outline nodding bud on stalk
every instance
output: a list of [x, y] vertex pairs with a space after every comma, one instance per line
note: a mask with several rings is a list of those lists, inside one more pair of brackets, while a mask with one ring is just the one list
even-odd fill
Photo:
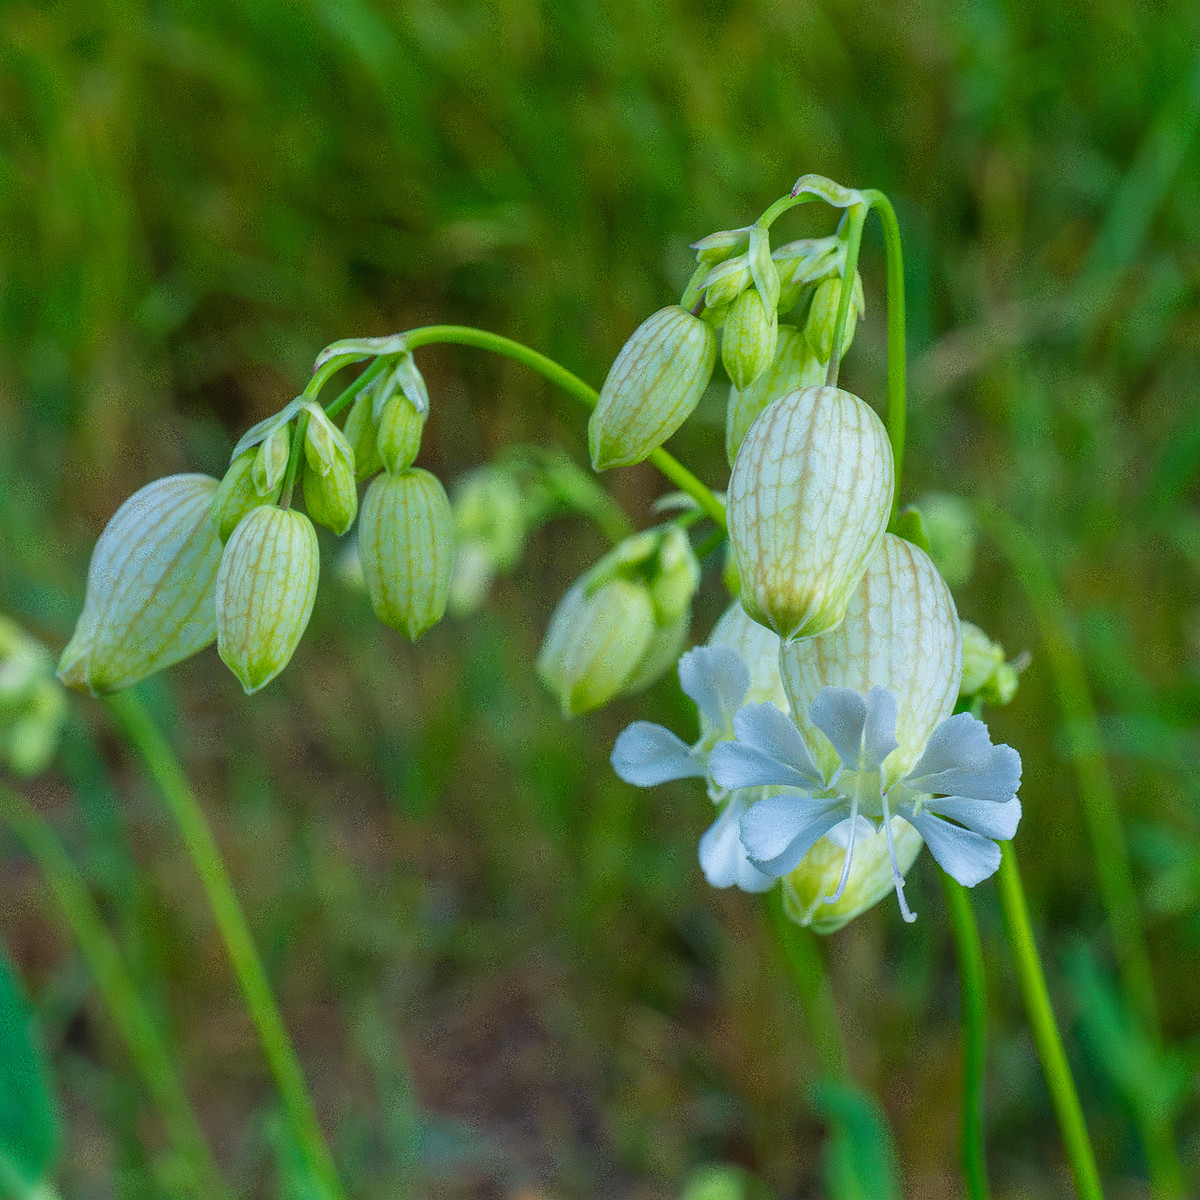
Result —
[[593, 567], [568, 590], [554, 612], [538, 658], [537, 670], [544, 683], [558, 698], [565, 715], [577, 715], [602, 706], [618, 694], [634, 692], [651, 684], [675, 664], [690, 624], [691, 602], [700, 580], [699, 564], [683, 530], [673, 524], [629, 537]]
[[796, 389], [820, 384], [824, 378], [825, 366], [815, 358], [803, 333], [792, 326], [780, 325], [778, 335], [775, 358], [771, 366], [750, 385], [742, 390], [731, 384], [726, 416], [726, 449], [728, 461], [731, 467], [746, 433], [762, 411], [777, 398]]
[[710, 309], [719, 309], [733, 303], [752, 282], [752, 277], [749, 254], [743, 253], [720, 262], [708, 273], [703, 282], [705, 304]]
[[383, 469], [384, 464], [377, 445], [378, 425], [373, 416], [373, 398], [368, 388], [357, 396], [345, 421], [344, 435], [353, 452], [356, 480], [362, 481], [370, 478]]
[[738, 230], [722, 231], [709, 235], [692, 244], [691, 248], [696, 251], [696, 259], [699, 264], [711, 265], [725, 261], [732, 255], [745, 249], [748, 243], [750, 230], [746, 228]]
[[[823, 362], [828, 362], [832, 354], [837, 314], [842, 292], [842, 278], [836, 275], [822, 280], [815, 290], [806, 325], [806, 335], [815, 355]], [[856, 273], [842, 349], [843, 353], [853, 338], [858, 318], [865, 312], [865, 301], [860, 277]]]
[[250, 448], [234, 459], [219, 485], [213, 498], [210, 513], [222, 543], [227, 541], [240, 521], [255, 508], [277, 502], [282, 490], [282, 475], [274, 486], [265, 493], [260, 492], [256, 480], [260, 473], [255, 468], [259, 452], [258, 448]]
[[343, 433], [332, 423], [318, 405], [308, 405], [310, 417], [305, 434], [304, 448], [306, 467], [303, 478], [304, 502], [310, 517], [340, 536], [347, 532], [357, 515], [358, 503], [353, 450]]
[[219, 655], [251, 695], [279, 674], [289, 662], [310, 619], [317, 588], [319, 572], [319, 551], [316, 532], [307, 515], [266, 505], [254, 510], [237, 526], [222, 554], [216, 588], [216, 622]]
[[840, 623], [848, 600], [884, 534], [892, 503], [894, 466], [890, 444], [880, 418], [861, 399], [836, 387], [811, 387], [787, 393], [768, 407], [752, 425], [738, 452], [728, 488], [729, 533], [740, 575], [742, 603], [749, 615], [787, 640], [820, 634]]
[[213, 600], [222, 542], [208, 516], [218, 484], [211, 476], [184, 473], [157, 480], [140, 489], [120, 506], [96, 543], [89, 568], [84, 609], [59, 663], [58, 676], [66, 684], [98, 695], [131, 686], [152, 673], [184, 659], [210, 643], [216, 634]]
[[254, 485], [260, 495], [266, 495], [281, 486], [286, 472], [290, 449], [290, 429], [288, 423], [279, 425], [270, 432], [259, 445], [253, 465], [252, 474]]
[[[797, 867], [782, 879], [784, 910], [792, 920], [822, 935], [833, 933], [891, 893], [895, 885], [885, 831], [860, 827], [857, 832], [849, 874], [840, 897], [831, 903], [829, 898], [837, 894], [846, 851], [846, 837], [839, 835], [822, 837], [807, 853]], [[899, 874], [906, 875], [924, 844], [921, 834], [902, 817], [892, 816], [891, 827]]]
[[603, 385], [597, 405], [589, 421], [589, 451], [596, 471], [639, 462], [669, 438], [693, 411], [711, 377], [716, 359], [716, 337], [709, 325], [678, 306], [669, 306], [652, 315], [636, 330], [619, 353]]
[[747, 388], [767, 370], [774, 358], [778, 331], [778, 318], [774, 309], [770, 309], [757, 289], [752, 287], [743, 292], [731, 305], [723, 329], [721, 346], [722, 362], [734, 386], [740, 389]]
[[379, 457], [389, 472], [396, 473], [411, 467], [418, 453], [427, 413], [418, 410], [404, 394], [397, 392], [381, 407], [376, 445]]
[[381, 621], [413, 640], [440, 620], [446, 609], [454, 555], [453, 514], [441, 481], [425, 470], [412, 468], [382, 475], [373, 481], [364, 497], [359, 524], [358, 542], [364, 578], [374, 611]]
[[842, 625], [822, 636], [782, 646], [780, 657], [781, 672], [795, 719], [821, 770], [835, 771], [839, 761], [835, 750], [808, 715], [823, 687], [848, 688], [864, 696], [874, 687], [884, 687], [894, 696], [898, 713], [895, 731], [896, 748], [885, 761], [885, 787], [906, 774], [924, 751], [933, 732], [953, 710], [962, 674], [962, 642], [959, 623], [951, 593], [927, 554], [913, 544], [887, 533], [850, 597]]

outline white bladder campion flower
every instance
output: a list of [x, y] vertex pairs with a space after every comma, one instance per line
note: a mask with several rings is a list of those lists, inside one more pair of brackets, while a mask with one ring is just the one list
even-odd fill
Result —
[[887, 534], [851, 599], [842, 626], [827, 635], [781, 648], [781, 673], [793, 709], [790, 716], [773, 704], [745, 705], [734, 718], [735, 740], [714, 746], [708, 765], [715, 783], [728, 789], [783, 788], [753, 805], [741, 820], [741, 837], [753, 864], [769, 876], [789, 874], [822, 836], [834, 835], [846, 845], [841, 875], [829, 902], [840, 900], [850, 874], [856, 839], [880, 825], [887, 841], [893, 882], [905, 920], [914, 919], [904, 900], [902, 871], [896, 851], [892, 817], [900, 816], [921, 834], [941, 867], [967, 887], [993, 874], [1001, 861], [997, 841], [1013, 837], [1020, 817], [1020, 758], [1012, 747], [992, 745], [985, 725], [969, 714], [950, 716], [961, 672], [961, 640], [952, 598], [927, 556], [913, 545]]

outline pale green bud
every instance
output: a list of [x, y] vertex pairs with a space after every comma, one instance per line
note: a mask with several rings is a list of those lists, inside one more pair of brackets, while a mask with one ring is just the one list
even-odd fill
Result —
[[259, 690], [283, 670], [291, 658], [307, 626], [316, 596], [319, 572], [319, 549], [315, 529], [307, 516], [295, 510], [266, 506], [255, 509], [237, 526], [221, 557], [216, 589], [216, 617], [219, 654], [250, 695]]
[[328, 475], [339, 460], [350, 464], [353, 473], [353, 451], [345, 436], [328, 417], [321, 406], [315, 403], [309, 403], [304, 406], [308, 416], [304, 438], [304, 452], [307, 465], [315, 473], [322, 476]]
[[66, 712], [66, 695], [53, 674], [53, 661], [48, 650], [14, 623], [0, 616], [0, 762], [15, 774], [27, 777], [37, 774], [48, 765], [58, 747]]
[[317, 405], [308, 405], [310, 418], [306, 429], [304, 447], [306, 467], [303, 477], [303, 491], [305, 506], [311, 518], [341, 536], [350, 528], [357, 514], [358, 502], [353, 451], [348, 440]]
[[[842, 288], [842, 278], [836, 275], [822, 280], [816, 287], [806, 325], [806, 335], [816, 357], [827, 363], [832, 355], [837, 313], [840, 303]], [[842, 351], [848, 347], [853, 338], [859, 316], [863, 314], [865, 307], [860, 276], [856, 272], [854, 289], [849, 307]]]
[[277, 503], [282, 489], [282, 479], [265, 495], [259, 492], [255, 479], [257, 473], [255, 467], [259, 451], [253, 448], [245, 451], [234, 460], [221, 481], [213, 498], [210, 514], [222, 542], [226, 542], [238, 524], [252, 509], [264, 505]]
[[836, 272], [844, 255], [844, 245], [836, 235], [817, 239], [803, 239], [785, 245], [773, 251], [772, 256], [779, 274], [781, 289], [777, 307], [781, 315], [789, 312], [797, 306], [807, 290], [825, 277]]
[[[793, 921], [823, 935], [831, 934], [893, 892], [895, 885], [886, 836], [882, 829], [869, 834], [860, 833], [856, 839], [850, 871], [844, 892], [836, 902], [828, 903], [825, 898], [836, 894], [844, 862], [845, 845], [823, 836], [805, 856], [797, 867], [783, 879], [783, 899], [785, 912]], [[916, 829], [900, 816], [890, 818], [898, 869], [903, 876], [910, 869], [924, 842]]]
[[704, 294], [706, 306], [711, 309], [718, 309], [733, 303], [742, 292], [752, 284], [753, 280], [749, 255], [744, 253], [720, 263], [711, 270], [704, 280]]
[[778, 332], [778, 317], [774, 309], [768, 307], [756, 287], [744, 291], [731, 306], [725, 322], [721, 345], [722, 362], [734, 386], [743, 389], [748, 387], [766, 371], [774, 359]]
[[692, 244], [691, 248], [695, 250], [697, 263], [715, 265], [746, 249], [749, 241], [750, 229], [744, 229], [716, 232]]
[[84, 608], [72, 637], [59, 660], [58, 676], [66, 685], [98, 695], [131, 686], [152, 673], [184, 659], [210, 643], [216, 635], [214, 592], [222, 545], [209, 513], [218, 484], [211, 476], [182, 473], [148, 483], [121, 505], [98, 540], [90, 563]]
[[679, 616], [667, 624], [656, 624], [648, 644], [620, 689], [621, 694], [634, 694], [648, 688], [675, 666], [684, 648], [691, 621], [690, 603]]
[[377, 443], [378, 454], [387, 470], [393, 473], [401, 472], [412, 466], [419, 450], [427, 413], [418, 410], [404, 394], [397, 392], [383, 406], [380, 416]]
[[363, 501], [358, 538], [363, 574], [374, 611], [381, 621], [413, 640], [440, 620], [446, 609], [455, 550], [452, 509], [441, 482], [426, 470], [414, 468], [378, 476], [370, 485]]
[[951, 587], [961, 587], [973, 574], [978, 528], [969, 504], [957, 496], [936, 493], [924, 496], [916, 503], [922, 515], [929, 544], [929, 553]]
[[822, 636], [785, 644], [780, 651], [780, 669], [795, 720], [821, 768], [831, 773], [839, 763], [837, 753], [808, 717], [814, 700], [824, 686], [845, 687], [864, 695], [874, 686], [887, 688], [897, 701], [896, 748], [885, 762], [885, 788], [908, 772], [916, 763], [937, 726], [953, 711], [962, 674], [962, 642], [958, 618], [950, 592], [928, 555], [906, 540], [887, 533], [850, 597], [842, 624]]
[[716, 357], [716, 336], [706, 323], [678, 306], [669, 306], [652, 315], [636, 330], [619, 353], [603, 385], [597, 406], [589, 420], [589, 448], [593, 466], [598, 470], [640, 462], [672, 435], [695, 408], [711, 377]]
[[691, 603], [700, 582], [700, 566], [685, 532], [676, 525], [670, 525], [667, 529], [658, 548], [656, 568], [650, 579], [650, 595], [654, 607], [656, 624], [663, 627], [676, 623], [690, 612]]
[[286, 472], [290, 449], [290, 430], [288, 424], [282, 424], [273, 429], [258, 446], [252, 472], [254, 486], [260, 496], [266, 496], [281, 486]]
[[357, 396], [345, 421], [344, 434], [353, 452], [356, 479], [362, 481], [370, 478], [383, 469], [384, 465], [377, 446], [378, 426], [373, 415], [373, 398], [368, 389]]
[[894, 468], [890, 444], [879, 416], [859, 398], [839, 388], [812, 387], [790, 392], [771, 404], [754, 422], [740, 447], [730, 480], [727, 505], [730, 540], [736, 554], [741, 584], [741, 601], [749, 615], [786, 639], [813, 637], [838, 625], [851, 595], [882, 539], [892, 505]]
[[488, 466], [473, 471], [456, 482], [452, 503], [455, 533], [455, 560], [450, 582], [449, 610], [456, 615], [464, 615], [477, 609], [483, 603], [495, 574], [512, 568], [520, 558], [526, 536], [528, 505], [512, 472], [501, 468]]
[[984, 631], [971, 622], [962, 621], [963, 662], [959, 698], [968, 701], [978, 698], [984, 702], [1001, 706], [1010, 703], [1018, 687], [1017, 669], [1005, 660], [1005, 654], [1002, 646], [988, 637]]
[[732, 468], [738, 450], [750, 426], [770, 403], [786, 393], [796, 389], [820, 384], [824, 380], [825, 368], [814, 356], [803, 333], [791, 326], [779, 325], [775, 361], [745, 390], [731, 384], [726, 416], [726, 447], [728, 462]]
[[578, 715], [601, 707], [623, 690], [650, 647], [656, 631], [653, 607], [647, 587], [642, 583], [614, 577], [589, 588], [586, 575], [569, 589], [555, 610], [537, 660], [538, 676], [560, 702], [564, 716]]

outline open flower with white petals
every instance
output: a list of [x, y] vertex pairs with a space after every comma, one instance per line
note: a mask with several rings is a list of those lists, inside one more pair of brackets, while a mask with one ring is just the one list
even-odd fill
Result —
[[773, 787], [785, 788], [749, 807], [740, 823], [742, 841], [754, 866], [770, 877], [791, 872], [821, 837], [836, 833], [846, 846], [841, 876], [830, 903], [840, 900], [849, 877], [856, 837], [867, 822], [871, 833], [879, 822], [887, 839], [894, 886], [905, 920], [915, 919], [905, 901], [903, 875], [896, 860], [892, 818], [899, 814], [920, 832], [940, 866], [961, 883], [971, 887], [992, 874], [1000, 864], [998, 841], [1013, 837], [1022, 811], [1016, 794], [1021, 772], [1019, 754], [1008, 745], [993, 746], [983, 723], [967, 713], [950, 717], [935, 729], [918, 762], [902, 778], [889, 785], [885, 762], [898, 747], [896, 697], [884, 687], [872, 687], [865, 697], [848, 688], [825, 686], [811, 706], [808, 719], [831, 743], [840, 762], [829, 777], [817, 766], [802, 733], [787, 715], [771, 703], [743, 706], [733, 721], [737, 740], [720, 743], [711, 752], [708, 766], [716, 783], [730, 789]]
[[698, 856], [706, 878], [712, 885], [723, 888], [735, 885], [749, 892], [763, 892], [775, 881], [751, 865], [740, 837], [740, 821], [750, 805], [765, 794], [762, 789], [731, 793], [714, 783], [708, 769], [709, 752], [716, 743], [733, 735], [734, 714], [748, 701], [772, 701], [786, 709], [788, 703], [778, 671], [778, 636], [750, 620], [736, 602], [716, 625], [709, 645], [685, 653], [678, 662], [681, 689], [698, 706], [701, 736], [691, 747], [662, 725], [644, 721], [634, 722], [619, 735], [612, 754], [612, 766], [624, 781], [644, 787], [689, 777], [705, 778], [712, 801], [722, 806], [718, 818], [701, 837]]

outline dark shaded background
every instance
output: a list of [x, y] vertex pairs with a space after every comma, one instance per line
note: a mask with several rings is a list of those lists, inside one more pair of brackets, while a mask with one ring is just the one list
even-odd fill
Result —
[[[805, 171], [887, 191], [900, 213], [907, 257], [912, 388], [905, 500], [931, 489], [993, 499], [1036, 536], [1072, 609], [1122, 798], [1168, 1037], [1196, 1063], [1200, 993], [1199, 605], [1200, 157], [1200, 12], [1193, 3], [677, 3], [655, 0], [389, 4], [364, 0], [0, 6], [0, 606], [59, 649], [78, 614], [91, 544], [122, 498], [153, 477], [190, 468], [220, 474], [236, 437], [296, 394], [323, 344], [443, 320], [482, 325], [546, 351], [597, 385], [633, 326], [683, 288], [695, 237], [748, 222]], [[593, 530], [563, 520], [544, 529], [484, 615], [439, 626], [414, 649], [373, 621], [364, 598], [336, 579], [331, 536], [314, 621], [287, 673], [250, 701], [211, 650], [142, 689], [166, 720], [219, 833], [352, 1191], [359, 1196], [666, 1197], [699, 1161], [743, 1162], [783, 1197], [818, 1196], [822, 1127], [805, 1098], [816, 1064], [760, 901], [706, 888], [694, 860], [709, 805], [686, 784], [635, 792], [605, 764], [616, 730], [638, 715], [688, 730], [693, 717], [673, 682], [566, 725], [530, 670], [551, 606], [602, 547]], [[231, 1179], [246, 1194], [270, 1195], [273, 1090], [177, 835], [94, 703], [81, 702], [58, 768], [29, 789], [74, 848], [152, 999], [179, 1039], [185, 1075]], [[1139, 1195], [1145, 1169], [1104, 1012], [1112, 963], [1063, 723], [1029, 608], [1010, 572], [985, 544], [959, 610], [1032, 660], [1015, 703], [991, 724], [1025, 759], [1020, 849], [1052, 982], [1112, 1196]], [[909, 891], [922, 920], [907, 929], [887, 902], [826, 943], [856, 1075], [886, 1108], [909, 1197], [956, 1196], [957, 989], [939, 889], [926, 855]], [[154, 1162], [161, 1135], [76, 953], [43, 906], [34, 873], [12, 847], [0, 880], [0, 928], [34, 993], [69, 1110], [64, 1196], [169, 1195]], [[583, 417], [537, 378], [471, 350], [420, 352], [434, 404], [420, 462], [448, 481], [514, 440], [563, 445], [584, 460]], [[993, 885], [976, 889], [993, 995], [987, 1129], [997, 1197], [1067, 1195], [1065, 1166], [1002, 941]], [[882, 262], [873, 232], [863, 259], [869, 309], [842, 378], [872, 401], [883, 395]], [[673, 447], [716, 487], [725, 480], [717, 394]], [[639, 524], [664, 483], [640, 467], [606, 480]], [[1195, 1185], [1200, 1134], [1194, 1085], [1179, 1130]], [[704, 638], [723, 601], [710, 578], [697, 605], [696, 637]], [[832, 229], [832, 219], [807, 210], [780, 223], [785, 237]], [[416, 1184], [397, 1171], [415, 1137], [424, 1168]]]

